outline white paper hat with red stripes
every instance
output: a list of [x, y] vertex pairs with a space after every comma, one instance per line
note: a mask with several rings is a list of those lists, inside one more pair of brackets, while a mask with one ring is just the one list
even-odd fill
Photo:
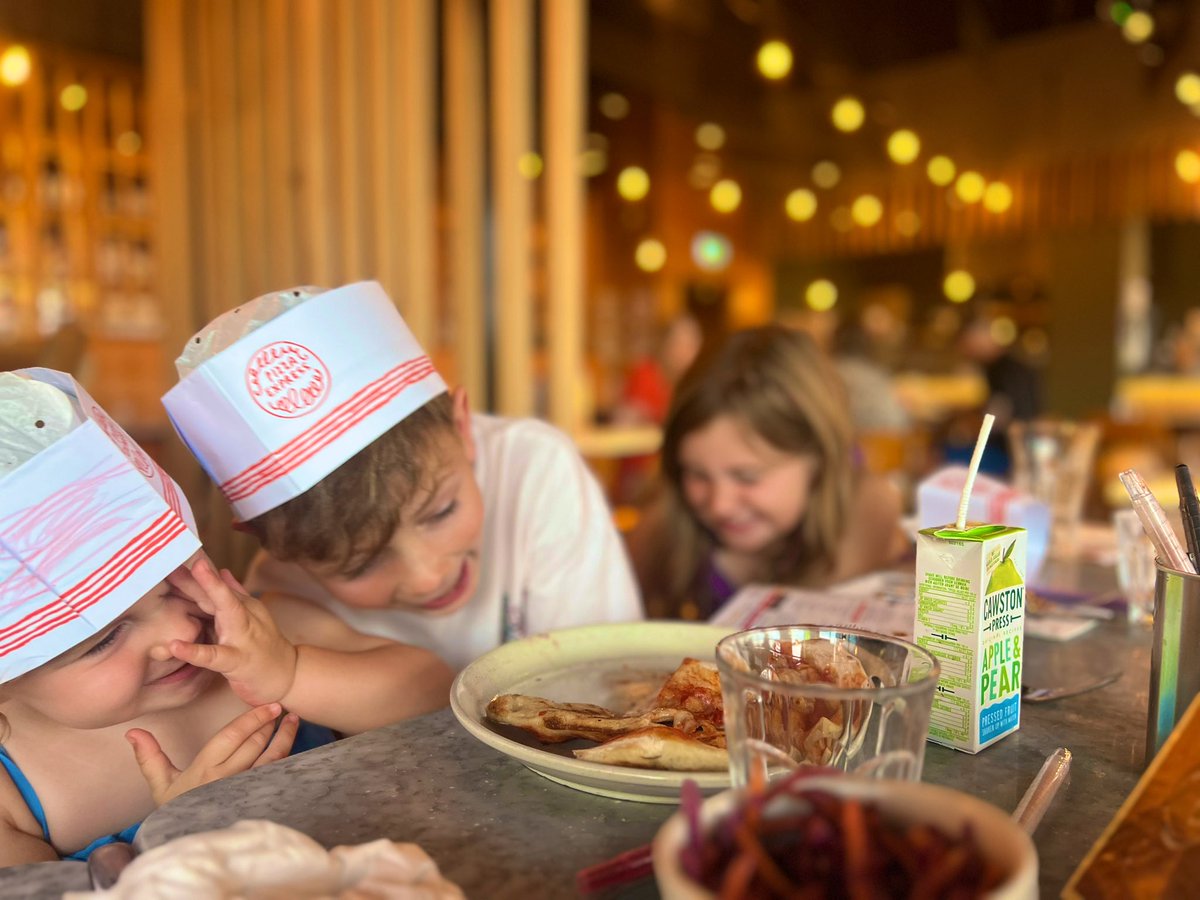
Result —
[[[377, 282], [361, 282], [330, 290], [294, 289], [265, 296], [223, 314], [188, 343], [201, 349], [197, 357], [186, 354], [177, 362], [182, 378], [162, 399], [176, 430], [232, 505], [238, 520], [252, 519], [304, 493], [378, 437], [448, 388], [382, 288]], [[264, 307], [276, 309], [273, 319], [263, 313]]]
[[[47, 369], [27, 369], [12, 373], [30, 382], [25, 398], [16, 378], [6, 378], [2, 408], [9, 464], [0, 475], [0, 684], [41, 666], [100, 631], [155, 587], [201, 547], [190, 508], [178, 487], [70, 375]], [[59, 438], [37, 446], [47, 428], [57, 432]], [[46, 392], [47, 385], [62, 395]]]

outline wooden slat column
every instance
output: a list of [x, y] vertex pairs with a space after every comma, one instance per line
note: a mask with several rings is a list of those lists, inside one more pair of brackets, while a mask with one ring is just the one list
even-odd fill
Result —
[[[163, 0], [145, 5], [147, 48], [148, 129], [153, 133], [157, 246], [156, 288], [165, 322], [164, 384], [173, 384], [176, 378], [172, 350], [192, 333], [198, 316], [197, 287], [193, 278], [194, 236], [190, 212], [192, 201], [188, 187], [193, 155], [190, 145], [187, 105], [179, 100], [188, 95], [186, 56], [176, 51], [184, 39], [186, 20], [184, 12], [185, 0]], [[194, 503], [209, 490], [208, 480], [182, 445], [175, 442], [167, 453], [167, 466]]]
[[396, 250], [402, 262], [399, 295], [394, 297], [414, 335], [429, 350], [436, 344], [436, 254], [435, 223], [436, 219], [435, 132], [437, 115], [434, 103], [435, 29], [432, 0], [406, 0], [395, 6], [396, 88], [400, 96], [400, 113], [399, 200], [402, 219], [401, 243]]
[[473, 405], [488, 406], [485, 346], [486, 313], [484, 291], [484, 197], [485, 187], [484, 126], [483, 17], [480, 0], [448, 0], [445, 10], [444, 52], [445, 56], [448, 239], [447, 244], [447, 281], [454, 325], [457, 384], [464, 386]]
[[497, 388], [497, 411], [508, 416], [530, 415], [534, 408], [532, 365], [532, 308], [530, 262], [531, 220], [531, 189], [519, 172], [520, 155], [531, 149], [532, 93], [531, 39], [532, 7], [530, 0], [493, 0], [490, 5], [493, 216], [494, 310], [497, 337], [493, 364]]
[[546, 263], [548, 276], [549, 392], [549, 419], [569, 433], [577, 433], [591, 418], [590, 393], [579, 389], [587, 384], [583, 358], [583, 311], [584, 189], [580, 165], [585, 118], [586, 86], [586, 4], [580, 0], [561, 0], [543, 5], [543, 36], [544, 136], [546, 155]]

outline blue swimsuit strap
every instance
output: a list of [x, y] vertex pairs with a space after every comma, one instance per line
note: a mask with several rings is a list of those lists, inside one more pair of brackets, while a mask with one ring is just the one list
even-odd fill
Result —
[[0, 746], [0, 763], [9, 775], [25, 803], [41, 827], [45, 840], [49, 843], [49, 831], [43, 808], [37, 795], [28, 779], [9, 755], [5, 747]]
[[[0, 747], [0, 763], [8, 773], [18, 791], [41, 828], [45, 842], [51, 843], [48, 827], [43, 807], [32, 785], [16, 763], [9, 755], [5, 748]], [[86, 860], [91, 853], [100, 846], [118, 841], [131, 842], [141, 823], [137, 823], [116, 834], [99, 838], [81, 850], [63, 858], [75, 860]]]
[[[32, 785], [4, 747], [0, 745], [0, 764], [6, 770], [24, 801], [39, 824], [46, 842], [51, 843], [48, 826], [43, 807]], [[302, 720], [291, 753], [295, 754], [336, 740], [336, 736], [330, 729]], [[98, 838], [82, 849], [62, 858], [74, 860], [86, 860], [91, 853], [99, 847], [117, 841], [132, 842], [140, 826], [140, 822], [132, 825], [118, 833]]]

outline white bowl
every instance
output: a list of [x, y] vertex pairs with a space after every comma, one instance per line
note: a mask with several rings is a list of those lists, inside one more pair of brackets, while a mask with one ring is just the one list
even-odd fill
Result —
[[[804, 787], [871, 801], [891, 821], [904, 824], [925, 823], [951, 835], [959, 835], [965, 823], [970, 823], [978, 847], [983, 856], [1009, 873], [1005, 881], [987, 896], [989, 900], [1038, 900], [1038, 864], [1036, 851], [1028, 834], [1000, 809], [968, 794], [935, 785], [914, 782], [858, 779], [850, 776], [813, 778], [804, 782]], [[680, 864], [680, 851], [687, 837], [687, 818], [680, 812], [670, 817], [659, 830], [653, 841], [653, 870], [663, 900], [712, 900], [715, 895], [686, 875]], [[701, 807], [701, 826], [707, 829], [732, 809], [741, 797], [739, 791], [727, 791], [707, 799]]]

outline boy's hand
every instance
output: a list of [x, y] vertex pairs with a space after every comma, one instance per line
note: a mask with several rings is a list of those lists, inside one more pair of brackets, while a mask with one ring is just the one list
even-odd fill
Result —
[[195, 787], [288, 757], [297, 732], [300, 718], [288, 713], [272, 736], [276, 719], [282, 710], [279, 704], [272, 703], [251, 709], [240, 715], [208, 741], [191, 763], [182, 771], [174, 766], [153, 735], [144, 729], [131, 729], [126, 733], [141, 771], [151, 789], [155, 804], [161, 805]]
[[168, 577], [168, 582], [214, 619], [216, 643], [200, 644], [178, 641], [171, 642], [169, 649], [173, 656], [193, 665], [215, 671], [223, 675], [240, 699], [252, 706], [284, 700], [294, 681], [297, 664], [297, 649], [281, 633], [264, 605], [246, 592], [227, 569], [218, 574], [208, 558], [201, 558], [191, 569], [182, 566]]

